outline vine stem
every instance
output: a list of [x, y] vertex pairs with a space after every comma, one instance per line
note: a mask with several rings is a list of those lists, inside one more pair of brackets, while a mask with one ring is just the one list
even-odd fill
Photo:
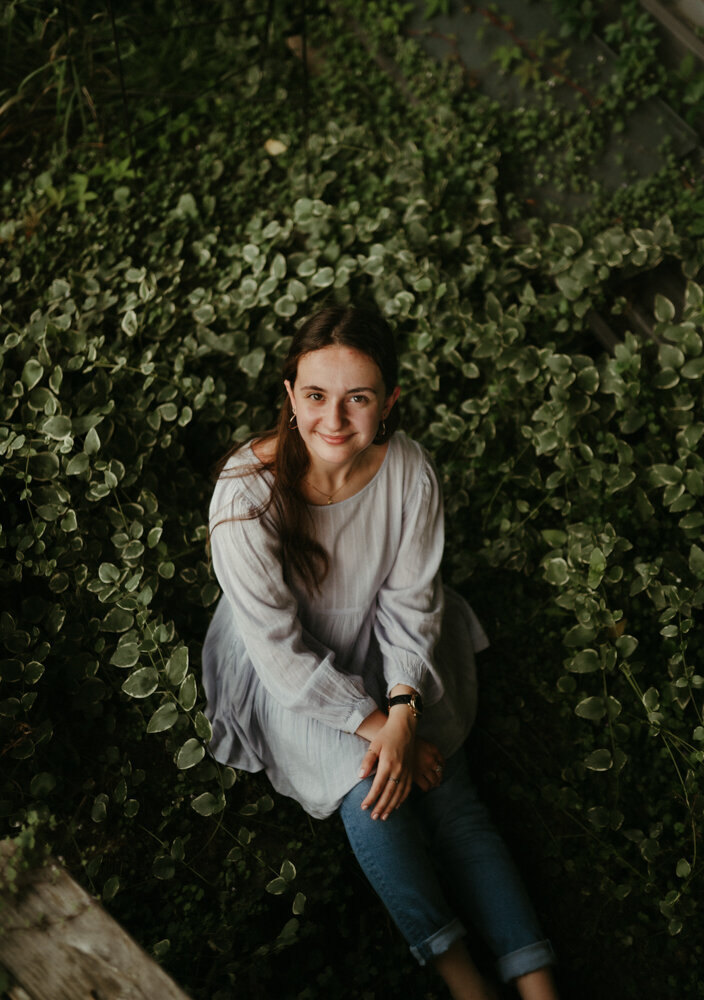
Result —
[[111, 23], [119, 77], [127, 135], [130, 160], [134, 160], [134, 148], [133, 143], [131, 118], [127, 99], [123, 69], [112, 0], [108, 0], [108, 6]]
[[[526, 55], [530, 60], [537, 63], [541, 61], [538, 53], [523, 39], [516, 33], [513, 21], [506, 23], [494, 12], [486, 8], [477, 8], [477, 10], [487, 21], [500, 30], [504, 31]], [[562, 71], [555, 64], [548, 60], [546, 64], [548, 69], [553, 76], [559, 78], [568, 86], [585, 97], [592, 108], [602, 103], [597, 99], [587, 90]]]

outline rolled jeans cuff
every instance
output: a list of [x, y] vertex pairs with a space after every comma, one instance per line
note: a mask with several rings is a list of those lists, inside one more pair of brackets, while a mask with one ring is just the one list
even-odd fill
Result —
[[422, 966], [432, 959], [448, 950], [452, 944], [467, 933], [460, 920], [456, 918], [416, 946], [410, 946], [410, 950], [413, 955]]
[[523, 947], [499, 958], [497, 962], [497, 967], [501, 980], [506, 983], [520, 976], [528, 974], [555, 962], [555, 955], [550, 941], [546, 939]]

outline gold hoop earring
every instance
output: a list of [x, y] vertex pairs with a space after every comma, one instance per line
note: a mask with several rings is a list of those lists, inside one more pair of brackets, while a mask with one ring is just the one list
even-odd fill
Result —
[[289, 429], [294, 430], [292, 429], [297, 429], [296, 413], [294, 411], [288, 423]]
[[386, 434], [386, 427], [385, 422], [386, 421], [382, 420], [379, 425], [375, 439], [376, 443], [381, 443], [385, 440]]

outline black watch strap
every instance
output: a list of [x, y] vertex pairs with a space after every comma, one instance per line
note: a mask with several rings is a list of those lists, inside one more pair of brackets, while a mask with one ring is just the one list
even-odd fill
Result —
[[423, 703], [421, 695], [417, 693], [411, 694], [403, 694], [394, 696], [388, 699], [388, 708], [398, 705], [408, 705], [416, 718], [421, 717], [423, 710]]

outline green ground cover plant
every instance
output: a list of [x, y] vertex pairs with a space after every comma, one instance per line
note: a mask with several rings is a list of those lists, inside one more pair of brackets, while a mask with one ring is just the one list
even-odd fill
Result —
[[[198, 73], [220, 85], [154, 128], [110, 143], [98, 116], [79, 126], [66, 104], [50, 144], [18, 142], [16, 169], [3, 181], [0, 233], [1, 680], [0, 715], [0, 810], [4, 831], [41, 854], [47, 844], [196, 998], [287, 997], [433, 996], [431, 974], [418, 973], [350, 859], [337, 822], [313, 823], [292, 803], [273, 799], [264, 780], [217, 766], [206, 753], [209, 729], [198, 679], [200, 644], [219, 593], [208, 563], [206, 518], [212, 465], [229, 446], [268, 426], [281, 392], [277, 376], [295, 322], [325, 301], [372, 298], [395, 326], [401, 354], [403, 426], [432, 450], [442, 480], [449, 528], [445, 578], [468, 594], [494, 641], [482, 663], [482, 717], [471, 748], [476, 772], [520, 861], [562, 961], [568, 996], [699, 995], [703, 725], [701, 611], [704, 595], [702, 415], [704, 239], [689, 227], [691, 197], [674, 160], [656, 178], [613, 193], [599, 188], [585, 217], [544, 219], [533, 212], [530, 171], [534, 133], [468, 83], [461, 65], [434, 66], [402, 31], [406, 5], [349, 3], [310, 11], [306, 23], [316, 62], [311, 78], [284, 38], [301, 28], [290, 8], [251, 3], [238, 23], [209, 27], [212, 64]], [[547, 119], [540, 153], [559, 181], [564, 134]], [[618, 343], [607, 353], [591, 333], [595, 314], [616, 330]], [[135, 101], [134, 120], [153, 122], [156, 109]], [[632, 320], [637, 299], [651, 326], [647, 336]], [[375, 59], [390, 55], [407, 90]], [[676, 291], [645, 296], [663, 274]], [[87, 49], [100, 30], [83, 17]], [[54, 93], [64, 103], [73, 91], [70, 80]], [[592, 184], [577, 161], [570, 177]], [[18, 19], [35, 9], [16, 3]]]

